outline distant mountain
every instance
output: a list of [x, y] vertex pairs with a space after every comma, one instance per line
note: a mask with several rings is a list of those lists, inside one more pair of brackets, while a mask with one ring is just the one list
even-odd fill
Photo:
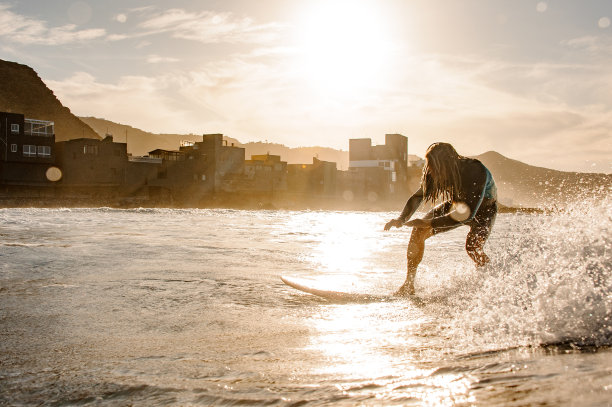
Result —
[[[102, 137], [108, 133], [113, 135], [116, 142], [128, 142], [128, 152], [134, 155], [146, 155], [151, 151], [158, 148], [170, 150], [178, 150], [181, 141], [202, 141], [202, 135], [161, 134], [151, 133], [126, 125], [116, 123], [108, 120], [91, 117], [79, 117], [82, 121], [86, 123]], [[244, 144], [233, 138], [224, 136], [228, 144], [233, 144], [238, 147], [245, 147], [245, 156], [248, 160], [252, 155], [269, 154], [281, 156], [282, 160], [291, 164], [296, 163], [312, 163], [314, 157], [327, 161], [336, 162], [339, 169], [348, 170], [348, 152], [324, 147], [305, 147], [291, 148], [281, 144], [260, 142], [251, 142]]]
[[100, 137], [104, 137], [107, 133], [113, 135], [115, 142], [128, 142], [128, 153], [137, 156], [144, 156], [155, 149], [178, 150], [180, 145], [181, 141], [202, 141], [202, 135], [160, 134], [150, 133], [128, 125], [119, 124], [108, 120], [92, 117], [80, 117], [80, 119], [92, 128]]
[[7, 61], [0, 60], [0, 107], [0, 111], [25, 114], [25, 118], [54, 121], [56, 140], [61, 141], [77, 138], [99, 138], [97, 133], [77, 117], [71, 113], [69, 109], [61, 104], [54, 94], [45, 84], [33, 69], [25, 65]]
[[258, 155], [267, 153], [280, 156], [283, 161], [287, 161], [290, 164], [308, 164], [313, 162], [313, 156], [323, 161], [336, 162], [338, 170], [348, 170], [348, 152], [325, 147], [303, 147], [291, 148], [281, 144], [260, 142], [251, 142], [239, 145], [246, 149], [245, 153], [248, 159], [253, 155]]
[[578, 199], [590, 198], [596, 196], [606, 197], [612, 190], [612, 174], [566, 172], [533, 166], [506, 157], [496, 152], [490, 151], [475, 157], [489, 168], [497, 184], [499, 200], [507, 205], [514, 206], [523, 206], [549, 208], [556, 206], [563, 206], [568, 202]]

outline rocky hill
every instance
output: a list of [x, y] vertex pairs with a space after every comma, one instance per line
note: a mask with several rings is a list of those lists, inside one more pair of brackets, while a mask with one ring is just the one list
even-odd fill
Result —
[[506, 205], [551, 208], [557, 206], [564, 206], [568, 202], [572, 202], [576, 200], [592, 199], [594, 197], [607, 197], [612, 190], [612, 174], [566, 172], [533, 166], [506, 157], [496, 152], [490, 151], [475, 157], [489, 168], [496, 182], [500, 201]]
[[54, 94], [45, 84], [33, 69], [25, 65], [7, 61], [0, 60], [0, 101], [0, 111], [24, 114], [26, 118], [54, 121], [55, 127], [56, 141], [62, 141], [77, 138], [99, 138], [98, 134], [90, 127], [84, 123], [59, 101]]

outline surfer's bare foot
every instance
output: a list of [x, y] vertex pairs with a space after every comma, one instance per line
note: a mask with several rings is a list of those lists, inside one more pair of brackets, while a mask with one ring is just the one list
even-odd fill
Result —
[[394, 296], [410, 296], [415, 294], [414, 286], [410, 285], [404, 284], [394, 293]]

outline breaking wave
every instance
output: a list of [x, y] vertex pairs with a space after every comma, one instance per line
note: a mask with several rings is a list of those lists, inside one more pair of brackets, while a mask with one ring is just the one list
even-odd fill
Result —
[[460, 286], [448, 291], [444, 306], [450, 317], [448, 331], [456, 340], [465, 342], [463, 348], [469, 351], [490, 348], [507, 348], [519, 346], [534, 346], [563, 343], [573, 346], [611, 346], [612, 339], [612, 205], [605, 201], [579, 203], [568, 209], [538, 216], [519, 214], [506, 219], [505, 236], [495, 238], [495, 245], [489, 244], [492, 262], [486, 269], [477, 271], [457, 282]]

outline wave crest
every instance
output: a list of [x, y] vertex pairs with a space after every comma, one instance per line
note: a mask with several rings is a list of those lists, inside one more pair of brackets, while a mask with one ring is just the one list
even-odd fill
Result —
[[612, 344], [612, 236], [612, 205], [604, 201], [579, 203], [568, 209], [545, 215], [518, 215], [508, 218], [510, 233], [489, 244], [492, 260], [491, 264], [471, 277], [470, 285], [463, 281], [461, 289], [452, 294], [446, 305], [452, 317], [449, 327], [452, 335], [465, 342], [466, 349], [501, 348], [520, 346], [536, 346], [553, 343], [570, 343], [582, 346], [608, 346]]

